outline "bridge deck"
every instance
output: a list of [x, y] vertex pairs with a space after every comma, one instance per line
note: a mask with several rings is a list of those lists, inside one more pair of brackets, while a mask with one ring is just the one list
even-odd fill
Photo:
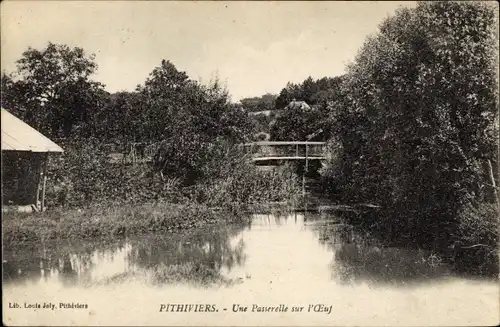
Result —
[[[252, 162], [303, 160], [307, 161], [312, 160], [325, 160], [324, 151], [327, 142], [305, 141], [260, 141], [240, 145], [247, 149], [252, 155]], [[157, 148], [157, 144], [133, 143], [129, 143], [126, 148], [120, 149], [115, 149], [116, 145], [110, 144], [110, 152], [108, 159], [110, 163], [136, 163], [151, 162], [155, 153]]]
[[305, 160], [306, 162], [310, 160], [326, 160], [323, 150], [326, 144], [325, 142], [303, 141], [262, 141], [260, 142], [256, 142], [244, 144], [244, 146], [253, 149], [257, 149], [253, 156], [252, 161], [257, 162], [283, 160]]
[[327, 157], [319, 156], [306, 157], [304, 156], [270, 156], [266, 157], [256, 157], [252, 158], [252, 161], [259, 161], [278, 160], [325, 160], [326, 158]]
[[326, 145], [326, 142], [312, 141], [256, 141], [258, 142], [247, 143], [243, 145], [246, 146], [276, 146], [297, 145], [305, 145], [312, 146], [317, 145], [315, 146], [322, 145]]

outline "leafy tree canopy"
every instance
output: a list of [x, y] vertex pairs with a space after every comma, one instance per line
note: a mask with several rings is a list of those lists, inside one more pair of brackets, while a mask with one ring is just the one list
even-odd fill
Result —
[[[498, 26], [493, 9], [489, 4], [470, 2], [419, 2], [416, 8], [400, 10], [380, 25], [380, 33], [368, 39], [349, 68], [340, 90], [344, 95], [330, 115], [342, 150], [336, 185], [343, 185], [341, 193], [345, 199], [358, 202], [370, 201], [378, 203], [393, 211], [387, 212], [387, 219], [398, 219], [403, 233], [410, 233], [415, 226], [422, 226], [421, 230], [436, 230], [433, 228], [449, 228], [464, 206], [480, 201], [485, 196], [486, 184], [491, 184], [482, 167], [484, 163], [495, 158], [498, 101], [496, 79], [496, 30]], [[422, 236], [423, 241], [433, 240], [436, 235]]]
[[9, 109], [25, 121], [43, 132], [56, 137], [60, 136], [67, 137], [72, 135], [77, 127], [81, 128], [81, 134], [88, 135], [92, 132], [94, 123], [93, 119], [97, 110], [106, 100], [107, 93], [103, 91], [103, 85], [90, 79], [97, 68], [93, 55], [86, 55], [83, 49], [78, 47], [72, 48], [65, 45], [50, 43], [44, 50], [29, 48], [22, 54], [22, 58], [17, 61], [17, 71], [9, 75], [2, 73], [2, 106]]
[[340, 76], [332, 78], [325, 77], [315, 81], [310, 76], [300, 84], [296, 84], [288, 83], [286, 87], [281, 91], [275, 102], [275, 107], [280, 110], [275, 120], [271, 125], [271, 140], [327, 140], [330, 136], [329, 112], [335, 108], [332, 104], [341, 98], [341, 83], [344, 77]]
[[271, 110], [275, 109], [275, 103], [277, 96], [269, 93], [268, 93], [260, 97], [245, 98], [240, 100], [241, 104], [246, 111], [251, 112], [255, 112]]

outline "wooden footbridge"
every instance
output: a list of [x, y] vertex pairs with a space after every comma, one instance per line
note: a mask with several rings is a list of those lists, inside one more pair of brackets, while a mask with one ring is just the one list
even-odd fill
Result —
[[282, 161], [292, 161], [301, 160], [307, 163], [312, 160], [325, 160], [324, 150], [326, 143], [324, 142], [302, 141], [264, 141], [260, 142], [244, 143], [245, 148], [252, 154], [252, 161], [257, 164], [265, 162]]
[[254, 164], [262, 166], [275, 166], [281, 162], [304, 162], [304, 168], [302, 174], [302, 193], [306, 196], [306, 175], [308, 171], [310, 161], [320, 161], [326, 159], [325, 150], [326, 142], [302, 141], [263, 141], [243, 144], [250, 155]]
[[[277, 162], [296, 161], [303, 161], [307, 166], [310, 161], [325, 160], [324, 150], [326, 142], [302, 141], [262, 141], [256, 142], [241, 144], [245, 149], [247, 154], [256, 165], [276, 165]], [[158, 147], [157, 144], [135, 143], [128, 143], [122, 150], [113, 149], [107, 150], [112, 153], [109, 156], [109, 161], [112, 163], [134, 164], [144, 162], [151, 162]]]

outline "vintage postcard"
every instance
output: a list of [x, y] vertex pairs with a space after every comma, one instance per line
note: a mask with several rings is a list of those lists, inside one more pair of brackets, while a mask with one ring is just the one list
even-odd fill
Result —
[[460, 326], [496, 325], [500, 324], [499, 227], [498, 3], [471, 1], [418, 2], [340, 1], [2, 1], [1, 8], [2, 310], [5, 326]]

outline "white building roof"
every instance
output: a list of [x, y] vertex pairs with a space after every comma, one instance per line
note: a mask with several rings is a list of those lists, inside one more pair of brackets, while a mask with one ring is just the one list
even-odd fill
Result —
[[43, 152], [63, 152], [62, 148], [33, 128], [3, 108], [1, 108], [1, 151], [20, 151]]

